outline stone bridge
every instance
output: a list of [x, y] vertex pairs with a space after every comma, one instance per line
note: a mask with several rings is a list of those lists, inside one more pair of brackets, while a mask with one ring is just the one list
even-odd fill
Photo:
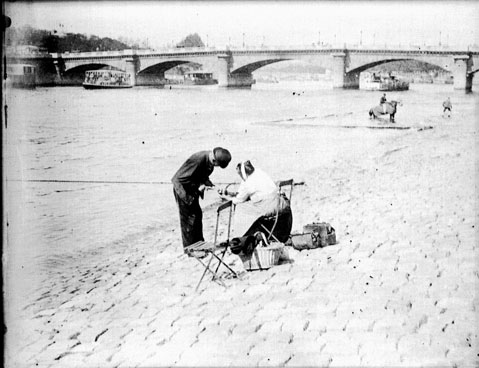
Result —
[[273, 49], [269, 48], [251, 49], [228, 49], [198, 48], [170, 49], [157, 51], [149, 50], [131, 50], [100, 52], [51, 54], [51, 59], [56, 67], [57, 79], [82, 78], [86, 70], [97, 69], [107, 66], [129, 72], [135, 85], [161, 85], [165, 83], [165, 71], [179, 65], [194, 62], [202, 65], [203, 69], [212, 72], [221, 87], [250, 87], [254, 82], [252, 73], [263, 66], [287, 60], [300, 60], [331, 70], [334, 88], [359, 88], [359, 73], [372, 67], [393, 61], [406, 60], [415, 60], [438, 66], [452, 73], [454, 78], [454, 88], [470, 90], [472, 86], [472, 79], [479, 66], [479, 51], [434, 49], [406, 48], [366, 48], [358, 47], [327, 48], [323, 47]]

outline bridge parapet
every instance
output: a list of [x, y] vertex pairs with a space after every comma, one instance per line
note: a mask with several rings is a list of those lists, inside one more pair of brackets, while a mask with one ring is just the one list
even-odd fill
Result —
[[420, 54], [439, 55], [445, 55], [468, 54], [479, 55], [479, 49], [475, 50], [461, 50], [445, 47], [395, 46], [368, 46], [358, 45], [350, 46], [346, 45], [304, 45], [281, 47], [268, 46], [260, 47], [256, 46], [242, 47], [228, 46], [220, 49], [213, 47], [170, 48], [157, 49], [153, 50], [140, 50], [128, 49], [117, 51], [70, 52], [58, 54], [50, 54], [54, 57], [73, 58], [108, 57], [122, 57], [134, 55], [143, 56], [179, 55], [222, 54], [229, 52], [236, 53], [260, 53], [264, 52], [287, 53], [330, 53], [339, 52], [360, 53]]

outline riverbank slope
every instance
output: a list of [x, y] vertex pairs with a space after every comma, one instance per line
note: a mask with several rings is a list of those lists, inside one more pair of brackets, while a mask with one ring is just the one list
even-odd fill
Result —
[[[24, 367], [100, 367], [203, 366], [410, 366], [422, 365], [471, 367], [479, 365], [478, 316], [479, 305], [475, 217], [476, 127], [473, 122], [465, 123], [458, 118], [444, 119], [430, 129], [415, 129], [379, 140], [374, 150], [367, 150], [358, 142], [356, 152], [336, 152], [330, 164], [304, 173], [305, 185], [295, 187], [292, 205], [296, 226], [318, 220], [330, 222], [336, 229], [339, 244], [327, 248], [301, 252], [289, 251], [294, 262], [275, 267], [267, 271], [246, 273], [241, 280], [226, 280], [227, 289], [215, 283], [203, 283], [198, 293], [193, 290], [203, 270], [198, 262], [181, 254], [179, 229], [176, 220], [159, 232], [147, 232], [124, 239], [115, 246], [74, 260], [70, 271], [51, 275], [50, 282], [32, 296], [33, 302], [15, 315], [7, 314], [7, 366]], [[214, 210], [205, 212], [205, 235], [211, 237], [214, 230]], [[334, 136], [330, 136], [331, 146], [323, 149], [334, 150]], [[298, 139], [291, 146], [302, 147]]]

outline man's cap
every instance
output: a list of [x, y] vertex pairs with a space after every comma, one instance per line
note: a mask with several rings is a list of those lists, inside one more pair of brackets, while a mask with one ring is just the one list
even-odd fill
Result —
[[215, 147], [213, 151], [215, 160], [221, 168], [226, 168], [231, 160], [231, 155], [229, 151], [228, 150], [221, 147]]

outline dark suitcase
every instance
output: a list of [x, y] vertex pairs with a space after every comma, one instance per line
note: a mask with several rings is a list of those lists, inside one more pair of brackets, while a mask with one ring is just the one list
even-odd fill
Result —
[[336, 239], [335, 230], [329, 223], [323, 222], [319, 222], [321, 223], [316, 223], [308, 224], [303, 227], [303, 233], [315, 233], [319, 235], [319, 241], [320, 247], [323, 247], [336, 244]]

